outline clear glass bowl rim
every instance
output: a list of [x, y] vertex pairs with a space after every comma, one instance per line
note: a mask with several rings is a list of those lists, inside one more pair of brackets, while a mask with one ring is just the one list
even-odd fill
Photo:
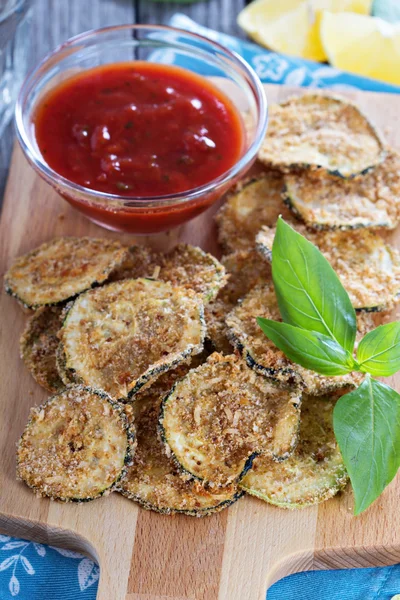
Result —
[[[267, 99], [261, 81], [253, 69], [239, 54], [226, 48], [222, 45], [202, 35], [166, 25], [136, 24], [125, 24], [89, 30], [70, 38], [46, 55], [28, 74], [19, 92], [15, 110], [15, 124], [18, 140], [27, 158], [49, 183], [53, 184], [57, 189], [66, 188], [72, 197], [78, 195], [84, 194], [94, 200], [119, 202], [133, 208], [143, 208], [150, 204], [154, 207], [189, 202], [204, 196], [238, 176], [248, 163], [254, 159], [265, 136], [268, 119], [268, 108]], [[59, 53], [63, 52], [66, 48], [102, 34], [121, 31], [125, 30], [171, 32], [207, 44], [226, 56], [239, 66], [251, 89], [257, 104], [259, 115], [254, 139], [242, 157], [230, 169], [206, 184], [177, 193], [159, 196], [129, 196], [105, 193], [82, 186], [71, 181], [54, 171], [43, 161], [41, 156], [32, 145], [24, 124], [24, 112], [23, 108], [26, 95], [31, 92], [30, 84], [48, 62], [52, 63]]]

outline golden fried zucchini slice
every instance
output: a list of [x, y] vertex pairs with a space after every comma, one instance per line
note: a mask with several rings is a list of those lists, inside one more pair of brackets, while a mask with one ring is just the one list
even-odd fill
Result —
[[203, 251], [198, 247], [186, 244], [179, 244], [169, 253], [162, 257], [158, 278], [163, 281], [169, 282], [173, 285], [189, 289], [200, 295], [205, 304], [213, 300], [217, 295], [220, 289], [226, 285], [227, 280], [225, 267], [212, 255]]
[[332, 230], [336, 229], [379, 228], [394, 229], [400, 221], [400, 156], [396, 151], [391, 151], [382, 164], [366, 175], [352, 180], [346, 180], [331, 176], [309, 171], [287, 174], [284, 178], [285, 187], [284, 194], [286, 204], [307, 226], [316, 229]]
[[110, 281], [117, 281], [129, 278], [151, 278], [171, 283], [172, 285], [182, 287], [193, 291], [201, 296], [204, 303], [211, 301], [216, 297], [219, 291], [226, 283], [226, 272], [224, 267], [215, 257], [199, 248], [188, 244], [180, 244], [171, 251], [165, 255], [145, 247], [138, 246], [130, 247], [127, 259], [110, 277]]
[[54, 239], [40, 246], [27, 254], [16, 259], [4, 278], [6, 292], [16, 297], [24, 306], [35, 309], [41, 306], [57, 304], [74, 297], [86, 290], [104, 282], [116, 266], [120, 264], [125, 258], [127, 251], [119, 242], [106, 239], [67, 237]]
[[75, 383], [74, 375], [73, 371], [67, 369], [66, 362], [66, 358], [63, 345], [60, 341], [56, 349], [55, 355], [56, 359], [56, 367], [59, 377], [65, 386]]
[[240, 479], [249, 468], [255, 455], [263, 452], [280, 459], [286, 459], [293, 450], [297, 441], [301, 393], [297, 390], [280, 389], [250, 370], [242, 360], [234, 356], [223, 356], [214, 352], [204, 365], [190, 371], [187, 376], [177, 383], [163, 402], [160, 417], [161, 434], [171, 454], [185, 471], [212, 486], [226, 486]]
[[63, 307], [57, 306], [49, 306], [37, 310], [29, 319], [20, 340], [20, 352], [26, 366], [38, 384], [42, 386], [47, 390], [51, 392], [56, 392], [64, 388], [64, 384], [59, 375], [56, 363], [56, 352], [59, 345], [59, 341], [57, 334], [62, 325], [62, 321]]
[[332, 394], [328, 396], [303, 396], [300, 427], [299, 444], [290, 458], [286, 461], [279, 463], [266, 456], [257, 457], [254, 461], [252, 467], [240, 482], [240, 487], [248, 493], [278, 507], [290, 509], [298, 509], [322, 502], [334, 496], [347, 485], [348, 478], [334, 434], [332, 420], [333, 410], [338, 394]]
[[142, 387], [156, 380], [162, 373], [179, 365], [189, 357], [202, 351], [205, 333], [205, 327], [202, 302], [196, 294], [182, 288], [174, 287], [168, 283], [144, 279], [130, 279], [112, 283], [80, 295], [75, 301], [69, 311], [59, 335], [65, 355], [65, 368], [69, 377], [73, 377], [75, 381], [107, 392], [115, 399], [124, 399], [133, 395]]
[[225, 322], [225, 318], [232, 308], [233, 305], [225, 303], [223, 299], [216, 298], [216, 300], [205, 307], [205, 318], [207, 330], [206, 336], [215, 350], [223, 354], [232, 354], [233, 348], [227, 336], [227, 330]]
[[109, 278], [108, 281], [112, 282], [119, 281], [126, 279], [149, 278], [155, 278], [159, 271], [160, 254], [150, 248], [143, 246], [132, 246], [127, 249], [127, 253], [122, 263], [114, 269]]
[[228, 277], [228, 283], [220, 292], [216, 300], [205, 307], [205, 315], [207, 326], [207, 337], [210, 339], [216, 351], [228, 354], [232, 353], [232, 347], [227, 337], [226, 332], [225, 318], [235, 305], [237, 301], [247, 293], [259, 280], [271, 280], [271, 270], [269, 264], [266, 268], [266, 262], [262, 260], [258, 252], [254, 248], [250, 249], [238, 251], [223, 257], [221, 261], [227, 271]]
[[236, 304], [238, 300], [244, 297], [253, 286], [259, 281], [266, 281], [271, 279], [272, 275], [270, 265], [264, 261], [253, 247], [252, 249], [245, 251], [238, 251], [230, 254], [223, 257], [221, 261], [225, 267], [229, 277], [227, 285], [221, 291], [218, 297], [228, 303]]
[[260, 161], [268, 167], [279, 168], [284, 171], [300, 168], [321, 168], [334, 175], [349, 178], [366, 172], [383, 161], [385, 153], [380, 136], [362, 112], [347, 100], [332, 96], [310, 93], [303, 96], [293, 97], [280, 104], [272, 106], [269, 113], [268, 131], [258, 156]]
[[287, 220], [293, 219], [283, 202], [282, 194], [283, 188], [283, 176], [277, 172], [270, 171], [248, 181], [241, 182], [223, 205], [216, 217], [219, 235], [219, 241], [225, 250], [232, 252], [239, 250], [249, 250], [254, 247], [255, 238], [261, 226], [266, 225], [273, 227], [281, 214]]
[[[400, 256], [397, 250], [386, 243], [377, 233], [364, 229], [353, 231], [309, 231], [304, 226], [296, 224], [294, 228], [316, 246], [330, 263], [348, 293], [355, 310], [379, 311], [391, 308], [396, 304], [400, 290]], [[258, 249], [265, 258], [270, 261], [272, 256], [272, 245], [275, 234], [275, 228], [263, 228], [258, 235], [256, 240]]]
[[111, 492], [126, 472], [126, 466], [131, 462], [131, 451], [133, 447], [133, 429], [128, 426], [127, 420], [122, 408], [105, 394], [82, 386], [72, 386], [51, 397], [42, 405], [31, 409], [30, 417], [17, 447], [17, 476], [38, 494], [62, 501], [86, 502]]
[[[273, 286], [269, 284], [261, 284], [254, 287], [243, 300], [231, 312], [226, 319], [229, 337], [234, 347], [238, 350], [249, 367], [261, 374], [284, 385], [292, 385], [301, 386], [308, 393], [315, 395], [323, 394], [330, 390], [340, 387], [355, 386], [361, 382], [363, 375], [359, 373], [354, 373], [338, 376], [326, 377], [293, 363], [265, 335], [257, 323], [256, 318], [263, 317], [281, 322], [279, 309]], [[368, 328], [367, 317], [360, 317], [362, 330], [364, 334]], [[373, 329], [375, 326], [371, 318], [369, 330]]]
[[244, 493], [239, 491], [237, 485], [233, 484], [220, 488], [209, 488], [201, 482], [182, 473], [173, 459], [167, 456], [165, 448], [158, 434], [158, 424], [161, 402], [177, 380], [187, 374], [190, 366], [181, 366], [174, 372], [169, 372], [162, 375], [158, 381], [149, 388], [139, 393], [133, 405], [133, 413], [137, 434], [137, 445], [132, 465], [128, 469], [126, 477], [120, 482], [118, 491], [128, 498], [137, 502], [147, 509], [166, 514], [181, 513], [192, 516], [202, 517], [224, 509], [237, 500]]

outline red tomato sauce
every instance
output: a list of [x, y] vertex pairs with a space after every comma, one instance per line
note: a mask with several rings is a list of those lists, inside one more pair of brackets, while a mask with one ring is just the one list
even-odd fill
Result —
[[227, 96], [206, 79], [182, 68], [138, 61], [105, 65], [91, 69], [67, 79], [47, 93], [37, 106], [33, 120], [38, 147], [49, 166], [65, 178], [84, 187], [115, 195], [147, 197], [178, 193], [206, 184], [230, 169], [242, 155], [244, 143], [244, 127], [239, 113]]

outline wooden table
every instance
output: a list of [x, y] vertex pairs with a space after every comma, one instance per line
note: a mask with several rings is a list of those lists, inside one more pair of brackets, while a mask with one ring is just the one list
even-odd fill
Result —
[[[241, 35], [236, 23], [237, 14], [246, 5], [246, 0], [204, 0], [197, 3], [187, 5], [174, 2], [154, 2], [150, 0], [32, 0], [34, 7], [33, 12], [31, 66], [35, 65], [41, 58], [59, 44], [68, 38], [90, 29], [110, 25], [126, 23], [145, 23], [154, 24], [167, 23], [171, 16], [178, 11], [186, 14], [201, 24], [212, 27], [226, 33]], [[0, 141], [0, 206], [6, 180], [11, 154], [13, 139], [13, 126], [11, 125], [6, 133]]]

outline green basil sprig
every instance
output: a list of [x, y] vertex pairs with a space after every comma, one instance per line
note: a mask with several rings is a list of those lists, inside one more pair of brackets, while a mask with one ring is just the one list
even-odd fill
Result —
[[280, 217], [278, 221], [272, 251], [272, 272], [274, 285], [283, 322], [272, 321], [261, 317], [256, 320], [267, 337], [293, 362], [327, 376], [341, 375], [355, 371], [366, 373], [366, 378], [356, 390], [342, 396], [336, 404], [333, 419], [335, 435], [354, 490], [355, 502], [355, 514], [359, 514], [371, 505], [395, 476], [400, 466], [400, 395], [390, 387], [370, 377], [372, 376], [390, 376], [400, 370], [400, 321], [383, 325], [368, 333], [360, 342], [355, 356], [356, 316], [348, 295], [330, 264], [316, 247], [293, 229]]
[[368, 333], [361, 341], [357, 350], [357, 359], [361, 370], [376, 376], [389, 376], [400, 370], [400, 322], [393, 322], [378, 327], [374, 330]]
[[348, 472], [353, 486], [355, 498], [355, 514], [361, 513], [380, 495], [396, 474], [399, 467], [400, 445], [400, 396], [396, 391], [384, 384], [367, 376], [366, 380], [354, 391], [341, 397], [334, 408], [334, 430]]
[[257, 318], [257, 322], [265, 334], [275, 345], [279, 347], [290, 360], [304, 367], [318, 372], [327, 376], [343, 375], [354, 370], [354, 366], [355, 362], [351, 354], [334, 340], [327, 336], [318, 332], [308, 331], [292, 325], [263, 318]]
[[287, 223], [280, 218], [278, 222], [272, 250], [272, 274], [279, 307], [283, 321], [307, 330], [320, 332], [332, 338], [347, 350], [352, 352], [356, 335], [356, 319], [355, 312], [348, 295], [335, 272], [329, 263], [314, 245], [292, 229]]

